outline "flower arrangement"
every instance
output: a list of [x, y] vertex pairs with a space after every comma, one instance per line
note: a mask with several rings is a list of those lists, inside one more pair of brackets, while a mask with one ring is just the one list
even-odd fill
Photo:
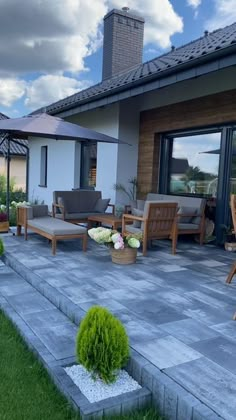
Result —
[[92, 239], [97, 242], [97, 243], [106, 245], [117, 250], [127, 248], [125, 247], [135, 248], [137, 248], [136, 249], [140, 247], [142, 238], [142, 234], [131, 234], [124, 236], [120, 233], [118, 231], [102, 227], [96, 227], [98, 228], [93, 228], [88, 230], [88, 234], [91, 238]]

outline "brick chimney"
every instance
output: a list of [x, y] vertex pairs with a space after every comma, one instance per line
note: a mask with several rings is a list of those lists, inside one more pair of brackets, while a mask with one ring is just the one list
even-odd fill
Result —
[[128, 12], [129, 8], [125, 7], [120, 10], [114, 9], [105, 15], [104, 20], [104, 32], [103, 55], [103, 69], [102, 78], [103, 80], [111, 77], [142, 63], [143, 44], [144, 24], [144, 19]]

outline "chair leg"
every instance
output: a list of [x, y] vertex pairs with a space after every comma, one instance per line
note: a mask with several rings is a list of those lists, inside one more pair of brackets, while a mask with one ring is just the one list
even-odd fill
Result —
[[143, 249], [143, 256], [146, 256], [147, 252], [147, 242], [148, 241], [144, 240], [142, 245]]
[[20, 236], [21, 234], [21, 230], [22, 226], [21, 225], [17, 225], [17, 236]]
[[56, 253], [56, 239], [54, 236], [52, 239], [52, 254], [55, 255]]
[[84, 252], [88, 251], [87, 250], [87, 242], [88, 236], [87, 238], [87, 233], [83, 235], [83, 240], [82, 238], [83, 241], [82, 243], [83, 251]]
[[234, 263], [226, 280], [226, 284], [227, 282], [228, 284], [231, 283], [233, 277], [236, 272], [236, 263]]
[[203, 245], [204, 243], [204, 238], [205, 234], [204, 230], [202, 230], [199, 236], [199, 241], [200, 245]]

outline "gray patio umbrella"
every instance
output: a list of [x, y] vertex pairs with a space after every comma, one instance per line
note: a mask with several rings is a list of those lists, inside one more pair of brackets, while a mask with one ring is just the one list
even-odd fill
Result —
[[31, 115], [20, 118], [0, 120], [0, 132], [11, 134], [12, 137], [17, 138], [40, 137], [68, 140], [93, 141], [97, 142], [118, 143], [128, 144], [118, 139], [98, 132], [81, 126], [77, 124], [71, 123], [57, 117], [51, 116], [45, 113], [40, 114]]
[[[29, 137], [51, 138], [57, 140], [78, 140], [84, 142], [91, 141], [95, 142], [118, 143], [129, 144], [118, 139], [81, 126], [80, 125], [71, 123], [57, 117], [51, 116], [45, 113], [41, 113], [18, 118], [0, 120], [0, 133], [8, 133], [8, 151], [10, 148], [10, 142], [12, 138], [17, 139], [26, 139]], [[8, 217], [9, 219], [9, 191], [10, 167], [8, 162], [7, 171], [8, 169], [7, 178], [7, 198], [6, 200]], [[9, 162], [9, 152], [8, 154], [8, 160]]]

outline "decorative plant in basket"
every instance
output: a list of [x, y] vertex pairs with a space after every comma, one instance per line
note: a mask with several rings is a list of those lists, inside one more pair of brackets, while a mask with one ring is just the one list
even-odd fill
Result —
[[0, 232], [8, 232], [9, 228], [9, 224], [8, 217], [6, 211], [6, 206], [4, 205], [0, 205]]
[[223, 233], [223, 237], [222, 241], [224, 245], [226, 251], [236, 251], [236, 237], [234, 232], [233, 231], [231, 226], [223, 225], [221, 225], [221, 226]]
[[114, 382], [120, 369], [127, 363], [129, 356], [129, 342], [127, 334], [123, 325], [116, 317], [105, 308], [98, 306], [93, 306], [87, 313], [85, 317], [82, 321], [79, 328], [76, 341], [76, 353], [78, 362], [86, 368], [92, 375], [94, 379], [100, 379], [106, 383], [110, 383]]
[[95, 241], [100, 244], [103, 244], [109, 247], [111, 252], [112, 261], [117, 264], [130, 264], [136, 262], [137, 250], [141, 246], [142, 234], [131, 234], [124, 236], [120, 233], [118, 231], [102, 227], [94, 228], [88, 230], [88, 235]]

